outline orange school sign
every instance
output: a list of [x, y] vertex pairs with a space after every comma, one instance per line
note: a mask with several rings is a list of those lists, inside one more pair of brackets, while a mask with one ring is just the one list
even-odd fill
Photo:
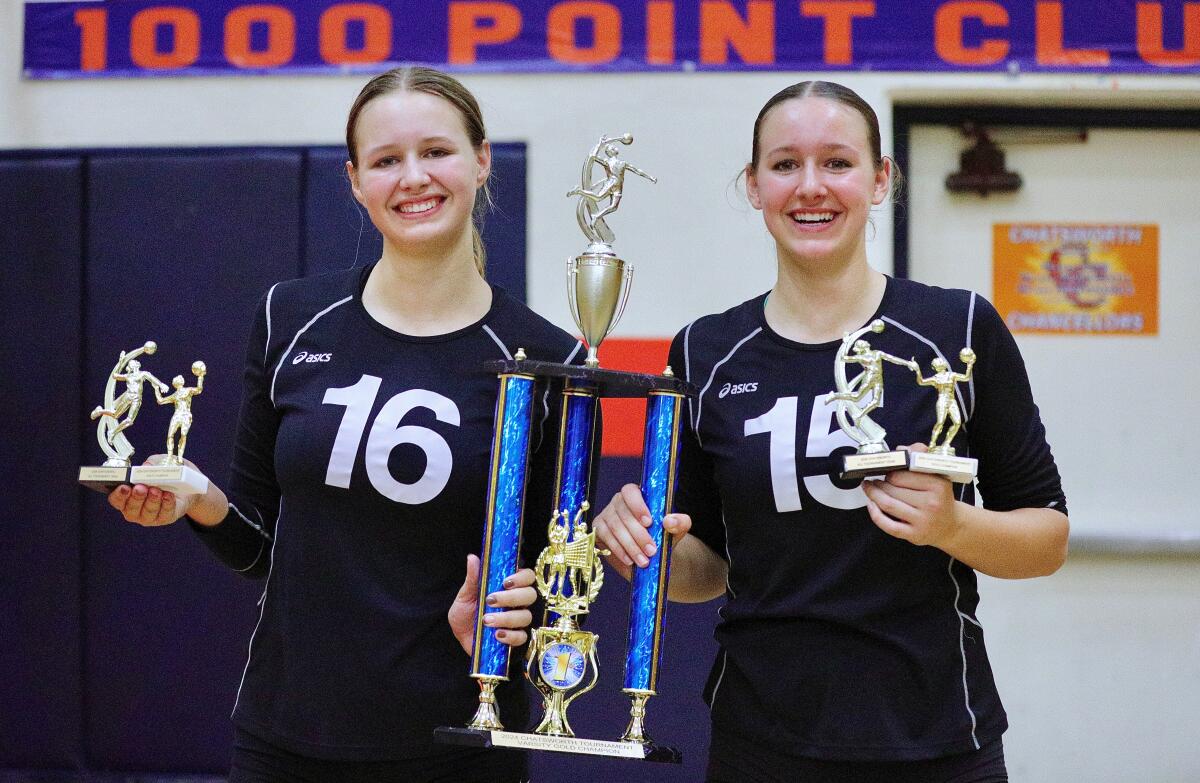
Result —
[[996, 224], [993, 228], [993, 303], [1013, 333], [1157, 335], [1158, 331], [1158, 226], [1153, 224], [1021, 224]]

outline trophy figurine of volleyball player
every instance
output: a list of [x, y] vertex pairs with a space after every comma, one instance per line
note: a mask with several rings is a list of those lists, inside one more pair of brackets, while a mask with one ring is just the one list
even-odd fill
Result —
[[[919, 385], [933, 387], [937, 393], [935, 406], [936, 418], [928, 446], [926, 453], [912, 452], [909, 457], [909, 469], [914, 471], [941, 474], [958, 483], [967, 483], [973, 480], [977, 472], [978, 462], [975, 458], [958, 457], [950, 444], [962, 425], [962, 416], [956, 394], [957, 383], [970, 381], [977, 356], [971, 348], [963, 348], [958, 355], [967, 368], [963, 374], [952, 371], [948, 361], [940, 356], [934, 358], [931, 363], [934, 374], [925, 378], [916, 367], [916, 380]], [[944, 429], [948, 419], [950, 424], [949, 430]]]
[[[882, 333], [886, 327], [882, 320], [876, 318], [868, 325], [854, 332], [846, 334], [837, 353], [835, 364], [835, 380], [836, 390], [826, 395], [825, 402], [836, 402], [836, 417], [840, 427], [858, 446], [856, 454], [843, 456], [842, 478], [860, 478], [908, 468], [908, 455], [905, 451], [890, 450], [885, 441], [886, 431], [869, 416], [872, 412], [884, 406], [884, 361], [900, 365], [916, 372], [918, 368], [914, 361], [902, 359], [873, 348], [863, 337], [867, 332]], [[860, 374], [848, 381], [846, 370], [847, 364], [859, 364], [862, 368]]]
[[[437, 741], [475, 746], [499, 746], [679, 763], [683, 756], [676, 748], [654, 743], [645, 731], [646, 701], [656, 694], [672, 542], [662, 526], [663, 516], [672, 512], [684, 401], [697, 390], [666, 369], [661, 376], [599, 368], [597, 349], [620, 318], [628, 297], [632, 266], [613, 253], [614, 234], [606, 222], [621, 203], [625, 175], [630, 172], [654, 182], [654, 177], [620, 159], [620, 144], [630, 145], [634, 138], [627, 134], [601, 137], [584, 162], [580, 186], [567, 193], [579, 198], [575, 217], [589, 244], [583, 253], [568, 260], [568, 301], [589, 352], [583, 366], [529, 360], [521, 350], [510, 360], [490, 362], [484, 368], [498, 373], [499, 383], [481, 559], [479, 602], [470, 676], [480, 683], [479, 707], [466, 728], [439, 727], [434, 734]], [[618, 741], [575, 737], [565, 714], [568, 705], [597, 684], [596, 634], [580, 629], [576, 618], [587, 613], [603, 582], [603, 568], [588, 519], [600, 397], [646, 398], [647, 408], [641, 487], [653, 520], [648, 532], [659, 550], [646, 566], [633, 569], [623, 692], [631, 698], [630, 722]], [[483, 621], [485, 614], [501, 608], [486, 606], [485, 596], [502, 588], [502, 581], [517, 569], [528, 467], [536, 383], [552, 380], [562, 385], [553, 509], [531, 509], [537, 519], [550, 513], [549, 543], [535, 566], [538, 588], [547, 605], [541, 627], [532, 630], [525, 675], [545, 697], [544, 717], [531, 733], [505, 730], [496, 703], [496, 687], [508, 678], [510, 650]]]
[[[632, 265], [617, 257], [611, 247], [616, 237], [605, 221], [606, 217], [616, 211], [621, 203], [626, 172], [632, 172], [657, 184], [656, 178], [620, 158], [618, 143], [629, 145], [633, 142], [632, 134], [626, 133], [618, 137], [603, 135], [591, 151], [583, 166], [580, 187], [570, 190], [567, 195], [579, 197], [576, 210], [577, 222], [590, 243], [584, 253], [568, 260], [568, 298], [572, 314], [588, 346], [587, 367], [599, 367], [597, 352], [599, 345], [620, 319], [627, 301], [633, 270]], [[604, 174], [598, 176], [595, 169], [598, 165]]]
[[[170, 388], [141, 366], [140, 357], [157, 352], [157, 343], [149, 341], [129, 352], [122, 351], [108, 378], [104, 394], [104, 403], [94, 408], [90, 415], [91, 420], [98, 420], [97, 439], [102, 450], [108, 458], [101, 466], [80, 467], [79, 483], [106, 494], [122, 483], [139, 483], [158, 487], [181, 496], [201, 493], [207, 490], [208, 479], [195, 468], [183, 464], [182, 455], [192, 420], [190, 400], [202, 390], [205, 367], [204, 362], [196, 361], [191, 368], [199, 380], [196, 387], [184, 388], [182, 375], [175, 378], [175, 392], [166, 395]], [[166, 463], [132, 467], [133, 448], [125, 433], [133, 425], [142, 407], [144, 395], [143, 386], [151, 382], [158, 404], [174, 403], [176, 409], [169, 426]], [[174, 451], [174, 438], [178, 432], [180, 436], [178, 452]], [[117, 383], [125, 383], [125, 389], [120, 395], [116, 394]]]

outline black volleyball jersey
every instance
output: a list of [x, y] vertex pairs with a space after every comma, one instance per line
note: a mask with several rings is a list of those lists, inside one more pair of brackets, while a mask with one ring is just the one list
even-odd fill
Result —
[[[469, 676], [470, 662], [448, 628], [447, 611], [464, 578], [466, 554], [480, 552], [498, 380], [482, 367], [485, 361], [510, 358], [522, 347], [530, 359], [569, 363], [584, 356], [580, 343], [495, 287], [490, 309], [481, 321], [444, 336], [414, 337], [396, 333], [370, 318], [360, 301], [370, 267], [276, 284], [261, 303], [248, 347], [243, 404], [229, 484], [230, 515], [214, 529], [193, 527], [220, 558], [237, 571], [267, 578], [233, 715], [236, 725], [284, 749], [314, 757], [351, 760], [417, 757], [446, 751], [431, 740], [438, 725], [465, 725], [478, 705], [478, 685]], [[534, 409], [533, 453], [526, 499], [526, 521], [549, 519], [558, 396], [539, 388]], [[515, 654], [509, 680], [499, 691], [501, 718], [523, 728], [529, 711]], [[527, 552], [544, 540], [544, 524], [525, 525]]]
[[[715, 636], [721, 647], [706, 691], [715, 725], [786, 754], [828, 759], [863, 760], [919, 759], [975, 749], [1002, 733], [1008, 724], [994, 684], [976, 614], [978, 599], [975, 571], [936, 548], [916, 546], [883, 533], [870, 520], [860, 482], [837, 479], [841, 455], [854, 452], [854, 442], [840, 430], [825, 395], [834, 389], [834, 362], [840, 342], [800, 344], [774, 333], [764, 320], [764, 294], [726, 312], [696, 320], [675, 337], [669, 362], [702, 391], [690, 408], [692, 429], [684, 441], [676, 508], [693, 516], [692, 532], [730, 562], [727, 598]], [[936, 288], [891, 278], [876, 316], [886, 323], [884, 332], [864, 334], [871, 346], [903, 359], [915, 358], [927, 378], [932, 358], [942, 356], [961, 373], [960, 349], [970, 346], [978, 356], [972, 381], [957, 387], [964, 423], [953, 443], [958, 455], [979, 458], [978, 486], [987, 509], [1050, 507], [1067, 511], [1058, 476], [1016, 344], [991, 305], [971, 292]], [[885, 404], [869, 415], [886, 430], [891, 447], [929, 440], [935, 419], [936, 391], [918, 384], [909, 369], [885, 362]], [[972, 504], [974, 488], [957, 484], [956, 497]]]

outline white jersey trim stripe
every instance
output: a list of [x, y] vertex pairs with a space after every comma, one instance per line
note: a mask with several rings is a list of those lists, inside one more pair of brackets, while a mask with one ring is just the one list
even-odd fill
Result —
[[267, 335], [266, 343], [264, 347], [264, 354], [263, 361], [265, 367], [267, 365], [271, 340], [272, 325], [271, 320], [271, 304], [274, 291], [279, 284], [278, 282], [271, 286], [267, 294], [265, 308]]
[[707, 382], [698, 395], [697, 409], [694, 427], [697, 440], [702, 445], [699, 428], [702, 416], [704, 395], [712, 385], [717, 370], [732, 357], [737, 350], [743, 345], [762, 331], [762, 327], [758, 327], [744, 337], [730, 350], [728, 354], [714, 365]]
[[282, 354], [273, 374], [270, 391], [270, 400], [274, 406], [275, 401], [274, 396], [276, 380], [280, 370], [284, 362], [301, 335], [306, 331], [318, 320], [332, 310], [353, 299], [353, 296], [346, 296], [346, 297], [332, 304], [323, 310], [319, 312], [311, 319], [295, 334], [287, 348]]
[[715, 684], [713, 690], [709, 703], [710, 712], [715, 704], [718, 692], [723, 680], [726, 669], [727, 661], [727, 652], [722, 648], [722, 660], [721, 671]]
[[500, 348], [503, 353], [505, 358], [509, 360], [513, 360], [513, 355], [492, 329], [485, 323], [482, 328], [493, 340]]
[[[257, 564], [265, 548], [266, 541], [273, 541], [273, 539], [265, 530], [263, 524], [256, 524], [238, 509], [233, 503], [229, 503], [229, 507], [249, 526], [260, 534], [261, 538], [260, 545], [260, 549], [253, 560], [245, 568], [233, 569], [237, 572], [242, 573], [248, 571]], [[257, 515], [259, 512], [255, 509]]]
[[[973, 348], [972, 344], [973, 324], [976, 300], [977, 294], [972, 290], [971, 294], [967, 317], [966, 332], [966, 348]], [[967, 421], [973, 416], [976, 401], [974, 372], [972, 376], [968, 384], [968, 388], [971, 402], [969, 411], [965, 411]]]
[[959, 620], [959, 646], [962, 665], [962, 682], [964, 694], [964, 705], [971, 722], [971, 737], [974, 749], [978, 750], [981, 746], [976, 735], [977, 719], [970, 705], [970, 696], [967, 678], [967, 662], [965, 652], [965, 632], [964, 614], [959, 608], [958, 603], [961, 597], [961, 588], [953, 573], [952, 569], [955, 559], [951, 557], [948, 561], [947, 570], [955, 589], [954, 608]]
[[[694, 321], [687, 325], [684, 331], [683, 351], [684, 357], [684, 380], [691, 384], [690, 345], [690, 331], [696, 322]], [[689, 420], [695, 431], [695, 400], [690, 394], [687, 398]]]
[[270, 562], [262, 593], [258, 602], [260, 614], [247, 646], [247, 658], [239, 684], [233, 708], [231, 712], [231, 717], [235, 714], [238, 706], [251, 659], [254, 641], [265, 613], [265, 603], [273, 569], [274, 559], [274, 547], [278, 540], [279, 532], [282, 520], [282, 498], [280, 498], [279, 513], [276, 525], [276, 533], [270, 551]]

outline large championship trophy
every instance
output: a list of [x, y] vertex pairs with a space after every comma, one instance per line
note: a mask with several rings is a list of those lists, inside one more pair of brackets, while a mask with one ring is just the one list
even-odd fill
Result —
[[[938, 356], [930, 362], [935, 374], [925, 379], [914, 359], [905, 360], [873, 348], [864, 337], [868, 332], [883, 333], [885, 322], [877, 318], [865, 327], [845, 335], [836, 356], [834, 369], [836, 390], [827, 394], [824, 401], [836, 403], [836, 418], [842, 431], [858, 444], [857, 453], [843, 457], [841, 478], [861, 478], [902, 470], [940, 474], [959, 484], [972, 481], [977, 471], [977, 459], [956, 457], [951, 441], [961, 427], [962, 417], [955, 396], [956, 383], [970, 380], [976, 356], [973, 350], [964, 347], [959, 356], [968, 369], [962, 374], [952, 372], [945, 358]], [[936, 419], [927, 452], [892, 450], [886, 445], [886, 431], [868, 415], [884, 406], [884, 361], [900, 365], [915, 373], [918, 385], [933, 387], [937, 392]], [[861, 373], [848, 381], [846, 370], [847, 364], [859, 364]], [[951, 426], [939, 445], [948, 418]]]
[[[107, 494], [120, 484], [143, 484], [160, 488], [180, 496], [203, 493], [208, 487], [208, 478], [183, 462], [183, 456], [192, 422], [191, 401], [202, 392], [206, 367], [203, 361], [194, 362], [191, 369], [197, 380], [194, 387], [185, 387], [183, 375], [176, 375], [172, 382], [173, 390], [141, 366], [140, 357], [154, 354], [158, 348], [155, 342], [149, 341], [129, 352], [122, 351], [107, 380], [103, 404], [95, 407], [89, 417], [97, 422], [97, 441], [108, 459], [100, 466], [80, 467], [79, 482], [91, 489]], [[133, 424], [142, 408], [145, 383], [151, 384], [158, 405], [173, 405], [173, 413], [168, 427], [166, 458], [159, 464], [132, 466], [134, 450], [125, 433]], [[116, 394], [117, 383], [125, 383], [124, 392]]]
[[[467, 728], [441, 727], [435, 734], [439, 741], [478, 746], [499, 746], [601, 755], [679, 763], [682, 755], [674, 748], [654, 743], [645, 732], [646, 702], [656, 693], [672, 539], [663, 532], [663, 517], [672, 510], [684, 403], [696, 390], [666, 369], [661, 376], [600, 369], [596, 350], [621, 317], [629, 291], [632, 267], [613, 252], [614, 235], [604, 219], [620, 205], [625, 173], [632, 172], [655, 183], [655, 178], [620, 159], [618, 144], [632, 144], [631, 134], [616, 137], [602, 136], [585, 161], [580, 186], [567, 194], [578, 197], [577, 220], [589, 243], [583, 253], [568, 260], [568, 300], [589, 351], [584, 367], [528, 360], [520, 350], [512, 360], [488, 363], [487, 369], [498, 371], [500, 380], [481, 561], [480, 589], [471, 674], [480, 684], [479, 708]], [[597, 450], [596, 414], [600, 397], [646, 397], [647, 407], [641, 487], [653, 521], [649, 531], [658, 551], [647, 566], [633, 570], [623, 691], [631, 698], [630, 721], [618, 740], [576, 738], [567, 717], [568, 706], [598, 683], [597, 635], [579, 626], [605, 581], [603, 563], [588, 521], [592, 459]], [[532, 732], [505, 731], [495, 703], [495, 688], [509, 677], [509, 650], [482, 621], [486, 612], [503, 610], [486, 606], [485, 596], [501, 589], [504, 578], [517, 570], [522, 518], [541, 521], [549, 517], [548, 544], [535, 565], [537, 587], [546, 603], [546, 623], [532, 630], [524, 673], [544, 697], [543, 717]], [[553, 509], [524, 509], [524, 491], [529, 453], [533, 390], [536, 379], [556, 379], [563, 387]]]

